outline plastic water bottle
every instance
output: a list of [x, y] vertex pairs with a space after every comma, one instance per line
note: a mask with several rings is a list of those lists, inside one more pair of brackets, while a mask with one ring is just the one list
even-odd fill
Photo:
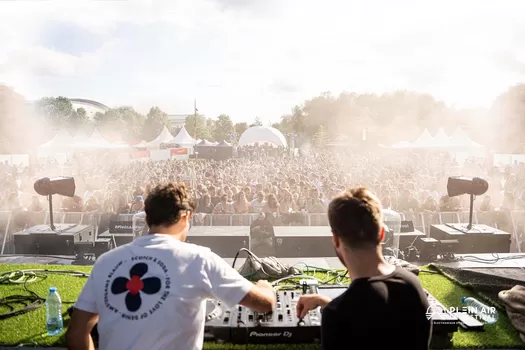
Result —
[[463, 297], [462, 302], [466, 308], [467, 313], [468, 313], [475, 318], [480, 321], [482, 321], [488, 324], [495, 324], [498, 320], [498, 312], [496, 308], [492, 306], [488, 306], [482, 303], [476, 299], [471, 297]]
[[62, 309], [61, 300], [56, 287], [49, 287], [49, 293], [46, 299], [46, 326], [47, 334], [51, 336], [57, 335], [63, 332], [63, 328]]

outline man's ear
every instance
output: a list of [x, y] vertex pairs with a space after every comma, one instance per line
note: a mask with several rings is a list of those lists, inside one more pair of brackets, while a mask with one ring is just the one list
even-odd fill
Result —
[[341, 241], [339, 237], [333, 233], [332, 234], [332, 238], [333, 244], [335, 248], [339, 248], [341, 244]]
[[379, 233], [380, 242], [383, 242], [385, 236], [385, 232], [384, 227], [381, 227], [380, 234]]

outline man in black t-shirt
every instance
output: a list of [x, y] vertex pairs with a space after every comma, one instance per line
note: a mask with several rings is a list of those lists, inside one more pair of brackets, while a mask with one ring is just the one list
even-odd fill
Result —
[[348, 270], [352, 282], [347, 290], [333, 301], [319, 295], [306, 295], [301, 297], [297, 304], [297, 316], [302, 318], [311, 310], [319, 307], [323, 308], [322, 317], [321, 336], [322, 350], [361, 349], [384, 349], [397, 348], [407, 350], [428, 350], [431, 332], [431, 322], [427, 317], [428, 301], [419, 281], [415, 275], [403, 269], [389, 264], [384, 260], [380, 243], [384, 236], [381, 203], [372, 193], [363, 188], [356, 188], [343, 193], [332, 200], [328, 210], [328, 217], [333, 235], [333, 241], [337, 256]]

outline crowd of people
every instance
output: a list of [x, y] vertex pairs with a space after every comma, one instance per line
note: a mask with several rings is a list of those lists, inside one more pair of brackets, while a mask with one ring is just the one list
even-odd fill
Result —
[[252, 150], [236, 158], [220, 161], [200, 159], [187, 161], [135, 162], [125, 164], [78, 161], [65, 166], [52, 165], [22, 169], [6, 164], [0, 165], [0, 211], [47, 211], [46, 199], [35, 194], [33, 187], [34, 181], [40, 176], [73, 175], [76, 182], [76, 195], [72, 198], [57, 196], [53, 199], [55, 210], [70, 212], [87, 212], [96, 211], [115, 214], [135, 213], [143, 210], [144, 200], [152, 187], [159, 183], [176, 182], [186, 182], [197, 205], [196, 212], [204, 214], [242, 214], [263, 212], [285, 224], [294, 220], [297, 215], [308, 213], [325, 213], [329, 202], [336, 194], [349, 187], [359, 185], [369, 188], [381, 198], [384, 207], [400, 212], [446, 212], [469, 210], [468, 196], [448, 198], [446, 187], [447, 177], [453, 175], [479, 176], [488, 179], [490, 186], [486, 195], [476, 203], [476, 210], [490, 211], [496, 208], [509, 209], [525, 209], [525, 166], [519, 165], [503, 169], [495, 168], [487, 169], [471, 161], [461, 166], [445, 155], [405, 155], [382, 153], [358, 155], [332, 152], [312, 152], [294, 156], [284, 153], [274, 153]]

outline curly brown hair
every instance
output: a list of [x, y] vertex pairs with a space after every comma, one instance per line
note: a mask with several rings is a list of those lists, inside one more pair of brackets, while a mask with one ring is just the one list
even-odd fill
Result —
[[189, 195], [185, 183], [171, 183], [166, 185], [158, 185], [149, 193], [145, 201], [145, 205], [146, 221], [149, 227], [156, 226], [171, 226], [179, 222], [182, 214], [188, 211], [193, 212], [195, 209], [195, 205]]
[[373, 193], [363, 187], [358, 187], [346, 191], [334, 198], [331, 202], [328, 209], [328, 217], [332, 232], [344, 242], [349, 248], [354, 249], [372, 248], [380, 244], [381, 236], [381, 230], [383, 226], [382, 219], [382, 207], [381, 203]]

